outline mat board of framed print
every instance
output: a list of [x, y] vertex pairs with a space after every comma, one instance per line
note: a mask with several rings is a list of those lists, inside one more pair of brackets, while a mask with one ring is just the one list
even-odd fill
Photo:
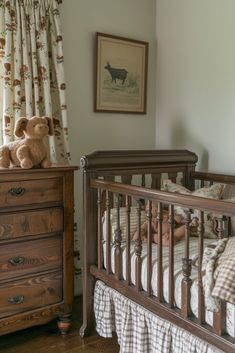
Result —
[[148, 44], [147, 42], [130, 39], [97, 32], [96, 35], [96, 78], [95, 101], [95, 111], [106, 112], [129, 113], [135, 113], [146, 114], [146, 109], [148, 57]]

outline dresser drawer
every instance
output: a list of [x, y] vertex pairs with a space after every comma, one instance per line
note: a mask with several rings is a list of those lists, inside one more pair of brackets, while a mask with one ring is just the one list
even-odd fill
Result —
[[63, 241], [62, 236], [55, 236], [42, 239], [33, 240], [22, 242], [6, 244], [0, 244], [0, 281], [13, 278], [20, 276], [47, 270], [54, 269], [62, 267], [63, 253], [62, 247], [63, 245]]
[[0, 183], [0, 208], [4, 208], [7, 206], [20, 206], [32, 204], [37, 204], [51, 202], [62, 202], [63, 196], [63, 182], [62, 178], [53, 178], [51, 179], [31, 180], [7, 182]]
[[12, 282], [8, 282], [7, 284], [0, 285], [0, 318], [41, 307], [51, 304], [57, 303], [62, 301], [62, 272], [57, 272], [51, 273], [45, 275], [37, 276]]
[[5, 214], [0, 214], [0, 240], [8, 239], [26, 236], [30, 236], [63, 231], [63, 208], [49, 208], [44, 210], [31, 211]]

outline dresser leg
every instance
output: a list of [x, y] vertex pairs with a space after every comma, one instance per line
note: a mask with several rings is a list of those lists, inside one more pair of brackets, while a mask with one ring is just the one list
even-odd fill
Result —
[[65, 314], [61, 316], [60, 316], [58, 320], [58, 322], [57, 324], [61, 334], [64, 335], [66, 335], [69, 331], [71, 327], [72, 319], [71, 314]]

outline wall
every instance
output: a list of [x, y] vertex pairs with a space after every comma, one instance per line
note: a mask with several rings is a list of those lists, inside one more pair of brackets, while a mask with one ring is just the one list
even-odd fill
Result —
[[156, 128], [156, 146], [163, 148], [187, 148], [199, 153], [199, 169], [208, 168], [212, 171], [235, 173], [234, 137], [235, 125], [235, 23], [234, 19], [235, 9], [235, 0], [157, 0], [156, 17], [157, 45], [157, 105]]
[[[61, 8], [62, 26], [64, 45], [65, 67], [67, 86], [67, 96], [70, 144], [73, 164], [78, 164], [81, 156], [96, 150], [119, 149], [146, 149], [155, 147], [155, 99], [156, 95], [155, 86], [156, 69], [155, 34], [155, 0], [144, 1], [140, 0], [64, 0]], [[149, 43], [149, 69], [147, 115], [98, 113], [93, 112], [94, 100], [94, 84], [95, 32], [102, 32], [150, 42]], [[76, 219], [78, 219], [78, 231], [80, 239], [82, 234], [82, 210], [81, 173], [77, 173], [75, 194], [76, 208]]]

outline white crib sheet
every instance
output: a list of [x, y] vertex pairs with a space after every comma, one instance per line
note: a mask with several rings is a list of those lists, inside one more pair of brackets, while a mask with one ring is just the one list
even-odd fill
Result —
[[[175, 289], [175, 303], [178, 308], [181, 308], [181, 285], [183, 277], [182, 270], [182, 259], [184, 256], [184, 240], [175, 245], [174, 250], [174, 261], [175, 265], [174, 267]], [[163, 247], [163, 291], [164, 299], [169, 302], [168, 284], [169, 274], [168, 260], [169, 258], [169, 247]], [[198, 310], [198, 289], [197, 270], [193, 267], [191, 277], [192, 281], [191, 294], [191, 309], [194, 315], [197, 316]], [[230, 336], [235, 337], [235, 306], [227, 302], [226, 315], [226, 331]], [[157, 268], [157, 244], [153, 244], [152, 249], [152, 277], [151, 282], [153, 295], [157, 296], [157, 275], [158, 277]], [[142, 257], [141, 281], [143, 290], [147, 291], [147, 244], [143, 242]], [[194, 260], [196, 258], [198, 251], [198, 238], [192, 237], [191, 236], [189, 245], [190, 258]], [[134, 285], [135, 283], [135, 263], [136, 257], [134, 247], [134, 242], [131, 242], [131, 280]], [[122, 253], [123, 276], [126, 280], [126, 255], [125, 242], [123, 242], [122, 247], [123, 252]], [[213, 320], [213, 313], [207, 310], [206, 311], [206, 323], [212, 326]], [[111, 251], [111, 267], [113, 273], [115, 265], [114, 256], [115, 250], [113, 245]], [[104, 265], [106, 268], [106, 242], [103, 240]], [[204, 239], [204, 246], [215, 242], [215, 239]]]

